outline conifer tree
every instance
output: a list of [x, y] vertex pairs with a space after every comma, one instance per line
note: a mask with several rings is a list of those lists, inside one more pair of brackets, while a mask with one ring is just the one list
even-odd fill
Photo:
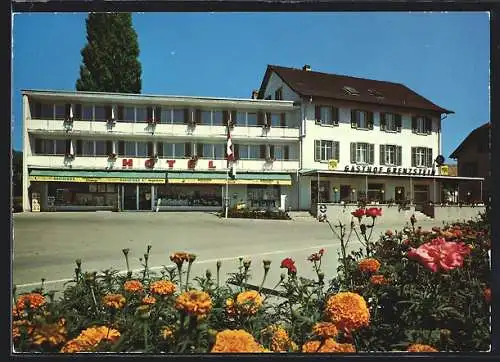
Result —
[[87, 43], [81, 51], [83, 63], [80, 67], [80, 76], [76, 83], [76, 90], [81, 91], [113, 92], [126, 93], [141, 93], [141, 64], [138, 58], [139, 54], [138, 38], [132, 24], [132, 17], [130, 13], [90, 13], [86, 21]]

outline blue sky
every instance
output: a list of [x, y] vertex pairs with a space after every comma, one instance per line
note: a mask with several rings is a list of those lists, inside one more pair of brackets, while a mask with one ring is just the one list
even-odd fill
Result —
[[[471, 130], [488, 121], [490, 116], [489, 97], [489, 17], [487, 13], [305, 13], [151, 13], [133, 14], [133, 24], [138, 34], [143, 75], [142, 92], [148, 94], [160, 94], [249, 98], [252, 90], [259, 87], [267, 64], [297, 67], [310, 64], [313, 70], [403, 83], [440, 106], [456, 111], [443, 122], [443, 153], [447, 158]], [[74, 90], [81, 62], [80, 50], [86, 43], [85, 13], [66, 13], [52, 14], [27, 13], [13, 15], [13, 130], [12, 137], [14, 149], [22, 150], [21, 89], [41, 89]]]

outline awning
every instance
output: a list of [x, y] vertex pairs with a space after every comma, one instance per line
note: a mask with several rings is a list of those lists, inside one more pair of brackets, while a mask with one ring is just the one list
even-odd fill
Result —
[[[226, 173], [216, 172], [167, 172], [167, 182], [171, 184], [217, 184], [222, 185], [226, 184], [227, 177]], [[274, 173], [237, 173], [234, 180], [229, 177], [228, 184], [234, 184], [259, 185], [292, 185], [291, 176], [288, 174]]]
[[121, 183], [164, 184], [166, 181], [166, 176], [165, 172], [143, 172], [121, 171], [88, 171], [66, 170], [44, 170], [37, 169], [29, 171], [29, 181], [65, 182], [88, 183]]

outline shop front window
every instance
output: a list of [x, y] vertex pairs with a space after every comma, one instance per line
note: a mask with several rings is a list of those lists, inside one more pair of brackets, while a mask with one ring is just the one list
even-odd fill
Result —
[[248, 207], [256, 209], [265, 209], [278, 207], [280, 203], [280, 187], [277, 185], [268, 185], [264, 186], [256, 185], [247, 185], [247, 197]]
[[368, 187], [368, 202], [381, 202], [384, 200], [383, 195], [383, 184], [370, 184], [369, 182]]
[[[320, 181], [319, 184], [319, 189], [318, 186], [318, 181], [316, 180], [311, 180], [311, 200], [313, 204], [318, 202], [322, 203], [329, 202], [330, 200], [330, 181]], [[319, 196], [319, 201], [318, 199]]]
[[414, 200], [415, 204], [423, 204], [429, 201], [429, 186], [427, 185], [414, 185]]
[[118, 202], [117, 191], [117, 184], [93, 183], [48, 183], [48, 193], [49, 203], [53, 203], [54, 206], [101, 206], [116, 207]]
[[166, 184], [157, 186], [157, 203], [159, 199], [160, 206], [195, 206], [218, 207], [222, 207], [222, 191], [220, 185], [178, 185]]

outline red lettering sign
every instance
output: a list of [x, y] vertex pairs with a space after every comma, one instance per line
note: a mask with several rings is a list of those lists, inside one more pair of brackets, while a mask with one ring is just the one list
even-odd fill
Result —
[[133, 159], [123, 159], [122, 162], [122, 167], [132, 167], [133, 165]]
[[196, 165], [196, 160], [191, 159], [189, 160], [188, 161], [188, 168], [190, 169], [194, 169]]
[[145, 167], [148, 168], [153, 168], [154, 164], [154, 160], [152, 159], [147, 159], [145, 162]]
[[213, 160], [210, 160], [208, 166], [209, 169], [214, 169], [217, 167], [213, 164]]
[[168, 160], [166, 161], [169, 167], [169, 168], [173, 168], [174, 164], [175, 164], [175, 160]]

